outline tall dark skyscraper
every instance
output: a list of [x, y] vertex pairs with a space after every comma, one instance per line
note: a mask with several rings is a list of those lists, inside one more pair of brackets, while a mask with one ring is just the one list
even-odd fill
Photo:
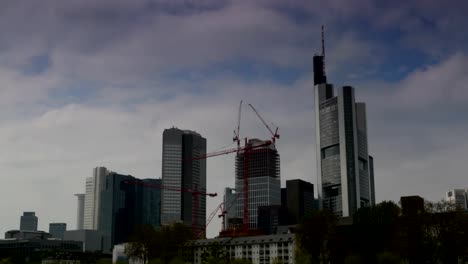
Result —
[[314, 69], [314, 76], [318, 76], [315, 80], [315, 110], [316, 132], [316, 148], [317, 164], [318, 192], [319, 202], [322, 207], [333, 211], [336, 215], [345, 217], [350, 216], [361, 207], [375, 204], [375, 199], [373, 175], [373, 160], [368, 154], [367, 125], [365, 104], [355, 102], [354, 87], [346, 86], [338, 89], [338, 93], [335, 97], [333, 86], [320, 77], [324, 69]]
[[[196, 132], [188, 130], [182, 130], [177, 128], [165, 129], [163, 135], [162, 168], [162, 184], [166, 187], [177, 189], [184, 189], [197, 190], [202, 192], [206, 192], [206, 159], [191, 160], [194, 158], [206, 154], [206, 139]], [[206, 219], [206, 197], [202, 195], [198, 196], [198, 203], [196, 206], [194, 197], [191, 193], [162, 189], [162, 206], [161, 221], [162, 225], [168, 225], [176, 222], [183, 223], [188, 226], [193, 226], [195, 222], [197, 226], [195, 231], [197, 235], [205, 227]], [[199, 210], [196, 214], [197, 220], [193, 219], [195, 210]]]
[[111, 250], [113, 245], [128, 242], [129, 237], [138, 225], [151, 225], [155, 227], [160, 226], [160, 189], [156, 187], [159, 185], [161, 180], [155, 179], [147, 179], [141, 180], [129, 175], [122, 175], [114, 172], [110, 172], [104, 177], [103, 188], [100, 194], [98, 229], [103, 235], [104, 241], [104, 248]]
[[35, 214], [35, 212], [24, 212], [20, 219], [20, 230], [23, 231], [37, 231], [38, 223], [38, 218]]
[[[236, 208], [238, 218], [243, 219], [244, 212], [244, 169], [247, 164], [248, 176], [248, 202], [249, 228], [257, 228], [258, 216], [258, 207], [262, 206], [277, 205], [281, 205], [280, 167], [280, 157], [274, 144], [254, 149], [249, 151], [246, 158], [245, 151], [241, 151], [236, 157], [236, 177], [235, 181], [236, 193], [239, 193]], [[255, 139], [251, 139], [247, 142], [249, 146], [257, 146], [266, 142], [264, 141]]]
[[285, 200], [283, 204], [288, 208], [289, 215], [289, 219], [291, 224], [296, 224], [300, 222], [304, 217], [308, 213], [315, 209], [314, 185], [310, 183], [299, 179], [286, 181], [286, 188], [283, 188], [285, 192]]

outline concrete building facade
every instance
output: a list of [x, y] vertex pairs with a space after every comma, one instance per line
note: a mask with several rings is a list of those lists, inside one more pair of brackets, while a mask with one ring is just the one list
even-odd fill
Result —
[[295, 253], [296, 249], [295, 236], [294, 234], [275, 234], [275, 235], [241, 237], [225, 237], [210, 239], [197, 240], [193, 242], [193, 259], [191, 263], [198, 264], [202, 263], [201, 258], [203, 252], [208, 251], [210, 246], [214, 243], [219, 243], [229, 259], [246, 259], [252, 261], [253, 264], [271, 264], [277, 261], [286, 264], [295, 264]]
[[[206, 139], [196, 132], [188, 130], [183, 130], [176, 128], [164, 129], [163, 136], [162, 165], [162, 183], [165, 187], [175, 189], [188, 189], [202, 192], [206, 192], [206, 159], [192, 159], [206, 154]], [[206, 221], [206, 197], [202, 195], [198, 195], [198, 204], [195, 205], [194, 196], [190, 193], [166, 189], [162, 189], [161, 204], [161, 221], [162, 225], [168, 225], [176, 222], [183, 223], [188, 226], [197, 225], [194, 231], [197, 235], [205, 227]], [[196, 207], [199, 212], [195, 215]]]
[[[257, 148], [248, 151], [247, 157], [244, 151], [239, 152], [236, 157], [236, 172], [235, 185], [236, 191], [239, 195], [237, 199], [236, 209], [238, 218], [243, 219], [244, 211], [244, 172], [247, 168], [248, 178], [248, 202], [249, 228], [253, 229], [257, 228], [258, 214], [258, 207], [272, 205], [281, 205], [280, 165], [280, 157], [274, 144]], [[266, 142], [258, 139], [250, 139], [247, 146], [259, 146]]]
[[76, 228], [77, 230], [81, 230], [84, 229], [84, 212], [85, 198], [85, 194], [75, 194], [75, 195], [77, 198], [77, 211]]
[[38, 218], [35, 214], [35, 212], [23, 212], [23, 214], [20, 218], [20, 230], [25, 231], [37, 231], [38, 223]]
[[93, 169], [93, 176], [86, 178], [86, 191], [85, 195], [84, 208], [83, 227], [84, 229], [97, 230], [99, 225], [98, 221], [99, 219], [99, 212], [100, 196], [101, 192], [104, 188], [105, 177], [111, 172], [104, 167], [97, 167]]
[[103, 247], [103, 239], [102, 235], [99, 231], [95, 230], [69, 230], [64, 233], [64, 240], [71, 241], [78, 241], [83, 243], [83, 252], [101, 252], [108, 253], [111, 251], [109, 250], [106, 251]]
[[447, 192], [446, 195], [445, 200], [456, 205], [454, 206], [459, 210], [468, 210], [468, 189], [452, 189]]

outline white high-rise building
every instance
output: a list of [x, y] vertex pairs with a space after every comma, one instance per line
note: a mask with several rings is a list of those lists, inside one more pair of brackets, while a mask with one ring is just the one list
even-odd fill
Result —
[[84, 202], [84, 208], [83, 227], [84, 229], [97, 230], [98, 228], [99, 211], [100, 193], [104, 189], [105, 178], [110, 172], [104, 167], [97, 167], [93, 169], [93, 176], [86, 178], [86, 190]]
[[85, 194], [75, 194], [75, 195], [77, 198], [77, 219], [76, 228], [77, 230], [81, 230], [84, 229], [84, 210], [85, 198]]
[[468, 210], [468, 189], [452, 189], [446, 193], [446, 201], [450, 202], [454, 204], [455, 204], [456, 208], [460, 210]]

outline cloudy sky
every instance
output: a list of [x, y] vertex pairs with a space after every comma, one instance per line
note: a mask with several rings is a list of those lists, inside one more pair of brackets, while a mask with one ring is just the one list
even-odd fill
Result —
[[[265, 119], [278, 125], [281, 137], [277, 145], [281, 155], [282, 181], [298, 178], [316, 183], [312, 65], [312, 55], [320, 49], [320, 25], [326, 24], [327, 75], [336, 86], [349, 85], [356, 87], [357, 100], [367, 102], [370, 153], [375, 157], [376, 200], [397, 200], [404, 195], [420, 195], [431, 200], [439, 200], [449, 188], [468, 187], [468, 117], [468, 37], [466, 13], [467, 1], [450, 1], [442, 5], [436, 0], [391, 1], [387, 6], [368, 0], [291, 1], [287, 0], [103, 0], [63, 1], [1, 1], [0, 6], [0, 233], [18, 228], [22, 211], [35, 211], [39, 218], [39, 228], [47, 231], [49, 222], [66, 222], [69, 228], [76, 228], [76, 194], [84, 192], [84, 178], [91, 176], [93, 167], [105, 166], [114, 171], [142, 178], [159, 178], [161, 174], [162, 130], [173, 126], [197, 131], [207, 138], [209, 150], [217, 150], [232, 143], [232, 132], [236, 124], [238, 102], [242, 99], [256, 106]], [[234, 186], [234, 155], [208, 159], [208, 190], [220, 194], [226, 185]], [[241, 137], [269, 138], [268, 132], [250, 109], [244, 108]], [[222, 201], [219, 196], [208, 201], [208, 214]], [[214, 219], [208, 234], [213, 236], [220, 227], [219, 219]]]

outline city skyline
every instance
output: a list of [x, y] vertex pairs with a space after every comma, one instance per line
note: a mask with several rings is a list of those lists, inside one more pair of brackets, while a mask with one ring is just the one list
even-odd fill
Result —
[[[279, 126], [281, 134], [277, 147], [281, 155], [281, 181], [298, 178], [316, 184], [312, 56], [320, 50], [320, 25], [325, 24], [328, 77], [338, 87], [349, 85], [355, 87], [357, 100], [367, 103], [369, 151], [375, 159], [375, 179], [376, 201], [398, 200], [400, 196], [418, 195], [431, 200], [443, 199], [447, 190], [467, 187], [464, 154], [468, 152], [467, 129], [467, 80], [468, 51], [465, 45], [468, 35], [464, 30], [466, 3], [454, 1], [441, 7], [432, 1], [404, 1], [387, 6], [364, 1], [350, 4], [347, 0], [308, 5], [309, 1], [202, 1], [189, 4], [178, 1], [156, 1], [151, 4], [140, 0], [66, 3], [52, 1], [27, 5], [18, 1], [0, 4], [0, 23], [5, 37], [0, 40], [0, 141], [3, 151], [0, 160], [3, 173], [0, 191], [2, 197], [19, 197], [0, 205], [1, 233], [16, 228], [22, 211], [34, 211], [40, 217], [38, 230], [48, 230], [48, 223], [63, 222], [75, 227], [76, 211], [76, 193], [85, 193], [83, 182], [93, 167], [102, 166], [140, 178], [161, 178], [161, 140], [163, 129], [174, 126], [195, 130], [208, 139], [207, 152], [216, 150], [231, 143], [232, 131], [236, 125], [238, 102], [244, 99], [259, 109], [263, 117]], [[234, 154], [207, 160], [207, 191], [218, 193], [218, 198], [207, 201], [207, 212], [211, 212], [222, 200], [223, 187], [234, 186]], [[269, 139], [269, 134], [254, 114], [246, 110], [242, 116], [241, 137]], [[210, 225], [209, 236], [216, 234], [221, 225], [216, 217]]]

